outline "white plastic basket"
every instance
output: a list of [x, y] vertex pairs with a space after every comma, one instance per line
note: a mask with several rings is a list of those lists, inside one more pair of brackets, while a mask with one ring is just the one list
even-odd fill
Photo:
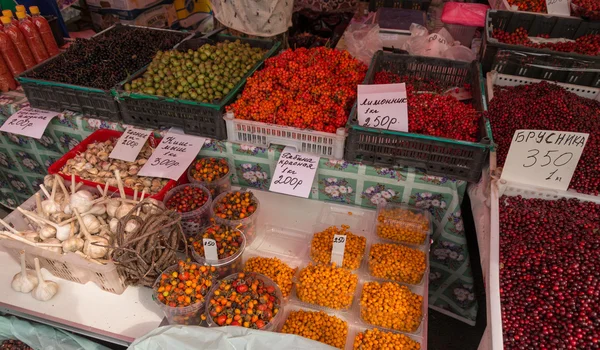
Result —
[[579, 96], [600, 101], [600, 88], [569, 84], [539, 79], [517, 76], [504, 74], [500, 74], [495, 71], [487, 72], [486, 81], [486, 95], [488, 99], [488, 102], [492, 100], [493, 96], [493, 85], [502, 86], [517, 86], [542, 82], [545, 81], [549, 83], [556, 84]]
[[491, 231], [489, 245], [490, 256], [489, 257], [489, 272], [486, 284], [488, 293], [487, 297], [488, 327], [491, 327], [491, 350], [503, 350], [503, 337], [500, 295], [499, 264], [499, 212], [500, 204], [499, 200], [502, 195], [512, 196], [516, 196], [520, 195], [524, 198], [536, 198], [548, 200], [557, 200], [561, 198], [576, 198], [583, 201], [589, 201], [600, 204], [600, 197], [581, 194], [569, 191], [562, 191], [542, 188], [509, 182], [501, 179], [499, 182], [494, 181], [492, 184], [491, 205]]
[[335, 159], [342, 159], [344, 154], [344, 146], [345, 140], [348, 134], [344, 128], [338, 128], [335, 134], [310, 130], [301, 129], [292, 127], [245, 120], [235, 119], [233, 113], [230, 112], [225, 114], [224, 119], [226, 123], [228, 142], [250, 144], [268, 148], [271, 144], [275, 144], [294, 147], [299, 152], [309, 153], [328, 158]]
[[[82, 284], [92, 281], [105, 291], [117, 294], [121, 294], [125, 291], [126, 287], [124, 280], [120, 275], [115, 264], [111, 262], [104, 264], [94, 263], [74, 253], [60, 254], [42, 248], [36, 247], [17, 241], [9, 239], [0, 239], [0, 247], [15, 259], [16, 262], [20, 261], [20, 251], [24, 249], [26, 258], [26, 264], [28, 268], [34, 269], [34, 258], [38, 258], [41, 266], [57, 277]], [[8, 214], [4, 220], [18, 230], [30, 230], [32, 229], [19, 211], [16, 210]], [[34, 211], [36, 206], [35, 200], [35, 196], [31, 196], [26, 202], [21, 205], [21, 208]], [[93, 191], [89, 187], [88, 190]]]

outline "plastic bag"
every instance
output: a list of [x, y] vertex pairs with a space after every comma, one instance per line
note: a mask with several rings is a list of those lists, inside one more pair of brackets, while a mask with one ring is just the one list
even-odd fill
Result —
[[344, 34], [344, 39], [347, 46], [347, 50], [352, 56], [366, 64], [369, 65], [374, 54], [378, 51], [383, 49], [383, 43], [379, 35], [379, 30], [380, 28], [378, 24], [369, 24], [353, 23], [349, 25]]
[[127, 349], [132, 350], [160, 350], [164, 349], [193, 350], [197, 349], [210, 350], [252, 350], [275, 349], [297, 350], [301, 349], [312, 350], [331, 350], [336, 349], [328, 345], [295, 335], [270, 332], [232, 326], [227, 327], [211, 328], [180, 326], [167, 326], [158, 328], [138, 339]]
[[443, 52], [441, 57], [453, 60], [471, 62], [476, 59], [476, 54], [470, 49], [464, 46], [460, 45], [461, 46], [453, 46], [449, 48]]
[[431, 57], [442, 57], [442, 53], [450, 48], [453, 44], [454, 40], [448, 31], [444, 27], [437, 33], [429, 34], [427, 29], [421, 25], [413, 24], [410, 26], [411, 36], [403, 45], [402, 49], [408, 52], [412, 55], [426, 56]]
[[102, 346], [84, 338], [52, 327], [40, 324], [35, 324], [10, 316], [0, 316], [0, 341], [11, 339], [17, 339], [35, 349], [54, 350], [74, 350], [78, 349], [91, 350], [109, 350], [109, 348]]
[[485, 24], [486, 12], [490, 7], [484, 4], [449, 2], [444, 5], [441, 19], [444, 24], [454, 24], [475, 27], [483, 27]]

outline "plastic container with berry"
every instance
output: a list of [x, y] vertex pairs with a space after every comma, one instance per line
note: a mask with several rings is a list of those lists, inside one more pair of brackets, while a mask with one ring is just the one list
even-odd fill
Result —
[[250, 191], [228, 191], [217, 196], [213, 202], [211, 209], [211, 215], [217, 223], [223, 224], [232, 227], [237, 228], [244, 233], [246, 240], [246, 245], [250, 246], [256, 237], [258, 213], [259, 209], [259, 202], [257, 197]]
[[192, 163], [188, 169], [187, 174], [188, 181], [191, 183], [198, 183], [209, 189], [213, 198], [224, 192], [231, 191], [231, 168], [226, 158], [205, 157], [203, 158], [198, 158]]
[[[224, 277], [236, 272], [242, 271], [243, 267], [243, 255], [246, 245], [246, 240], [245, 236], [240, 230], [230, 226], [216, 223], [204, 228], [201, 234], [192, 239], [192, 254], [197, 263], [209, 265], [215, 267], [220, 278]], [[213, 239], [216, 244], [216, 251], [218, 259], [214, 260], [208, 259], [205, 254], [204, 239]]]
[[203, 227], [209, 224], [210, 214], [210, 208], [212, 201], [212, 197], [209, 190], [205, 186], [198, 184], [191, 183], [180, 185], [170, 190], [165, 196], [163, 202], [166, 208], [181, 213], [181, 222], [185, 235], [192, 236], [198, 234]]

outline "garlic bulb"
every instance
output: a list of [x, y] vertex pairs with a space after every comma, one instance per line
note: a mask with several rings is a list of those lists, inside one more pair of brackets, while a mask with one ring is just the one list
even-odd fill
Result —
[[65, 204], [63, 208], [63, 212], [68, 215], [72, 215], [73, 213], [71, 207], [71, 205], [69, 204]]
[[32, 291], [32, 296], [37, 300], [43, 301], [47, 301], [53, 298], [58, 291], [59, 287], [57, 283], [48, 280], [44, 280], [41, 271], [38, 258], [34, 258], [37, 275], [38, 284]]
[[62, 242], [62, 248], [65, 253], [68, 252], [74, 252], [79, 251], [83, 248], [84, 244], [84, 240], [78, 237], [73, 236]]
[[88, 214], [89, 215], [85, 215], [81, 218], [83, 219], [82, 221], [89, 233], [94, 234], [100, 232], [101, 225], [99, 220], [94, 215]]
[[95, 259], [101, 258], [105, 257], [108, 251], [108, 247], [109, 243], [107, 239], [103, 237], [97, 236], [89, 236], [85, 241], [83, 248], [83, 253], [89, 257]]
[[47, 250], [60, 254], [64, 253], [63, 252], [62, 246], [61, 241], [56, 238], [51, 238], [44, 241], [44, 244], [53, 245], [58, 245], [56, 246], [46, 246]]
[[86, 190], [80, 190], [71, 195], [69, 205], [70, 203], [71, 210], [76, 209], [81, 213], [89, 211], [93, 205], [92, 201], [94, 200], [93, 194]]
[[42, 225], [39, 231], [39, 235], [41, 239], [45, 241], [45, 240], [50, 239], [56, 236], [57, 230], [53, 227], [49, 225]]
[[35, 243], [40, 241], [40, 238], [38, 233], [34, 231], [22, 231], [24, 232], [20, 232], [20, 235], [27, 240]]
[[55, 179], [53, 175], [46, 175], [44, 178], [44, 183], [45, 187], [49, 187], [48, 188], [52, 187], [53, 184]]
[[106, 205], [106, 209], [107, 213], [110, 217], [114, 217], [118, 208], [120, 207], [121, 203], [118, 199], [110, 199]]
[[148, 202], [143, 205], [142, 210], [145, 214], [155, 214], [159, 212], [159, 208], [164, 209], [165, 208], [163, 202], [157, 200], [153, 198], [149, 198], [145, 200]]
[[66, 223], [66, 225], [59, 226], [57, 225], [55, 226], [56, 230], [56, 236], [59, 240], [63, 241], [67, 239], [71, 236], [72, 229], [70, 225]]
[[46, 200], [45, 200], [41, 203], [43, 211], [48, 215], [58, 213], [56, 212], [62, 211], [60, 204], [59, 205], [56, 201], [50, 199]]
[[115, 213], [115, 217], [118, 219], [120, 219], [127, 215], [133, 208], [134, 206], [130, 204], [126, 203], [122, 203], [116, 211]]
[[17, 273], [13, 278], [11, 285], [12, 289], [18, 292], [27, 293], [31, 292], [38, 284], [38, 279], [35, 272], [27, 269], [25, 262], [25, 251], [21, 250], [19, 254], [20, 256], [21, 272]]
[[125, 230], [126, 233], [134, 233], [139, 227], [140, 226], [138, 222], [137, 221], [132, 219], [133, 220], [130, 220], [126, 223]]
[[98, 216], [104, 215], [106, 212], [106, 206], [103, 204], [99, 203], [94, 205], [93, 205], [91, 209], [86, 213], [91, 214]]
[[119, 220], [118, 219], [113, 217], [110, 221], [109, 224], [110, 231], [114, 234], [116, 234], [117, 233]]

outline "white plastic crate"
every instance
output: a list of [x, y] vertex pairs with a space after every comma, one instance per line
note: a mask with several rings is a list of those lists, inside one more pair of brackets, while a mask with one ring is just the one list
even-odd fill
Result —
[[336, 134], [296, 128], [292, 127], [245, 120], [235, 119], [233, 113], [230, 112], [225, 114], [224, 119], [226, 123], [228, 142], [248, 144], [265, 147], [275, 144], [294, 147], [299, 152], [314, 154], [323, 157], [334, 159], [342, 159], [344, 154], [344, 146], [345, 140], [348, 134], [344, 128], [338, 128]]
[[542, 82], [545, 81], [549, 83], [556, 84], [577, 95], [583, 97], [600, 101], [600, 88], [591, 87], [557, 82], [525, 77], [504, 74], [500, 74], [495, 71], [487, 72], [486, 81], [486, 95], [488, 99], [488, 102], [492, 100], [493, 96], [493, 85], [502, 86], [517, 86]]
[[600, 204], [600, 197], [581, 194], [569, 191], [562, 191], [542, 188], [509, 182], [504, 180], [492, 182], [491, 195], [491, 231], [489, 245], [489, 272], [487, 280], [485, 282], [487, 289], [487, 310], [488, 318], [487, 322], [488, 328], [491, 327], [491, 341], [486, 343], [491, 345], [491, 350], [503, 350], [503, 340], [502, 319], [500, 298], [499, 259], [499, 214], [500, 204], [499, 200], [502, 195], [512, 196], [516, 196], [520, 195], [524, 198], [536, 198], [548, 200], [557, 200], [561, 198], [576, 198], [583, 201], [589, 201]]
[[[28, 268], [34, 269], [34, 258], [38, 258], [41, 266], [50, 272], [54, 276], [74, 282], [84, 284], [91, 281], [98, 285], [102, 290], [117, 294], [122, 294], [125, 290], [127, 286], [124, 284], [124, 280], [120, 275], [115, 264], [111, 262], [104, 264], [94, 263], [74, 253], [60, 254], [42, 248], [36, 247], [17, 241], [9, 239], [0, 239], [0, 247], [15, 259], [16, 262], [20, 261], [20, 251], [24, 249], [26, 258], [26, 264]], [[5, 217], [5, 221], [19, 231], [32, 229], [19, 211], [15, 210]], [[34, 211], [36, 206], [35, 200], [35, 196], [33, 196], [20, 206], [24, 209]], [[86, 189], [92, 191], [91, 187]], [[44, 195], [41, 191], [39, 195]]]

